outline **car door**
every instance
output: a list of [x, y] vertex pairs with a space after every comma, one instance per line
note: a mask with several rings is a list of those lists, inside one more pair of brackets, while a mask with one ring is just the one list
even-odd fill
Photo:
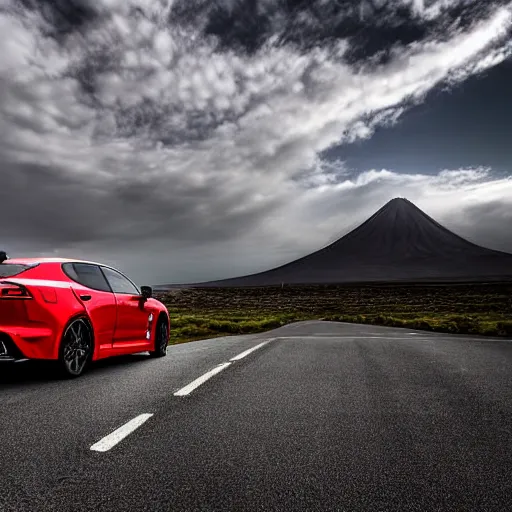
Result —
[[98, 265], [83, 263], [66, 263], [62, 265], [62, 269], [67, 276], [73, 281], [71, 287], [77, 299], [84, 307], [92, 323], [95, 335], [96, 345], [99, 351], [112, 348], [113, 338], [116, 324], [117, 310], [116, 298]]
[[114, 345], [122, 343], [130, 343], [134, 342], [143, 343], [149, 343], [146, 336], [151, 311], [146, 300], [142, 299], [140, 290], [132, 281], [118, 271], [109, 267], [101, 266], [101, 269], [105, 276], [115, 296], [117, 304], [117, 318], [116, 327], [114, 335]]

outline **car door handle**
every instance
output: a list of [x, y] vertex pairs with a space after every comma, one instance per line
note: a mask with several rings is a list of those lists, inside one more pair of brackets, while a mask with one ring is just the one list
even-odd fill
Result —
[[84, 301], [88, 301], [93, 297], [90, 295], [80, 295], [80, 299], [82, 299]]

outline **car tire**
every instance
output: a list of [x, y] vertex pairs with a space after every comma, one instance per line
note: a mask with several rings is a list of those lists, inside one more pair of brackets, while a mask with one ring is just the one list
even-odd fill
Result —
[[94, 349], [92, 332], [89, 324], [85, 318], [81, 317], [75, 319], [70, 322], [64, 331], [59, 348], [58, 371], [59, 375], [64, 378], [75, 378], [82, 375], [90, 363], [92, 359]]
[[167, 348], [169, 340], [169, 332], [168, 325], [166, 319], [160, 318], [157, 323], [156, 327], [155, 334], [154, 350], [149, 352], [151, 357], [157, 358], [166, 356], [167, 352]]

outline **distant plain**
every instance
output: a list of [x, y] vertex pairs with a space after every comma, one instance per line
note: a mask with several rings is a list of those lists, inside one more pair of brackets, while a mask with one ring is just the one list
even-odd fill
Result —
[[179, 288], [160, 293], [158, 297], [166, 304], [171, 314], [171, 343], [179, 343], [218, 336], [263, 332], [296, 321], [316, 319], [381, 325], [448, 333], [494, 336], [512, 336], [512, 282], [507, 283], [431, 285], [421, 284], [385, 285], [334, 285], [234, 288]]

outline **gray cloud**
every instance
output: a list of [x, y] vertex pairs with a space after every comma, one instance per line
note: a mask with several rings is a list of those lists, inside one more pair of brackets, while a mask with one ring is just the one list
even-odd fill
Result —
[[[341, 162], [325, 162], [320, 155], [334, 145], [369, 138], [377, 127], [395, 124], [410, 105], [423, 101], [427, 93], [440, 86], [454, 86], [511, 56], [512, 3], [493, 3], [470, 23], [452, 23], [452, 31], [441, 38], [436, 30], [410, 44], [399, 44], [384, 62], [370, 58], [354, 63], [349, 56], [354, 44], [350, 37], [338, 37], [315, 47], [299, 46], [293, 38], [286, 38], [274, 12], [275, 38], [267, 37], [249, 53], [207, 31], [213, 12], [199, 1], [194, 18], [178, 17], [171, 1], [107, 0], [88, 2], [59, 3], [61, 15], [46, 3], [8, 1], [0, 12], [0, 159], [2, 166], [0, 199], [4, 212], [0, 236], [7, 246], [33, 253], [66, 254], [113, 261], [146, 281], [200, 280], [266, 268], [324, 245], [397, 194], [427, 206], [431, 215], [452, 216], [451, 226], [465, 226], [456, 210], [471, 215], [470, 203], [510, 205], [510, 185], [487, 170], [450, 171], [433, 176], [403, 175], [377, 169], [352, 178]], [[444, 16], [448, 2], [411, 2], [410, 15], [420, 24]], [[479, 238], [478, 210], [474, 209], [471, 234]], [[314, 15], [304, 10], [303, 18], [314, 24]], [[397, 9], [407, 2], [390, 2]], [[152, 263], [141, 268], [141, 258]], [[490, 233], [483, 222], [481, 233]], [[512, 250], [512, 238], [504, 244]]]
[[[508, 233], [508, 227], [512, 222], [512, 211], [510, 201], [506, 198], [502, 199], [494, 198], [487, 202], [479, 204], [469, 204], [465, 206], [457, 220], [459, 233], [469, 239], [485, 246], [489, 246], [495, 249], [507, 252], [512, 252], [512, 238]], [[512, 187], [508, 187], [507, 191], [511, 191]]]

